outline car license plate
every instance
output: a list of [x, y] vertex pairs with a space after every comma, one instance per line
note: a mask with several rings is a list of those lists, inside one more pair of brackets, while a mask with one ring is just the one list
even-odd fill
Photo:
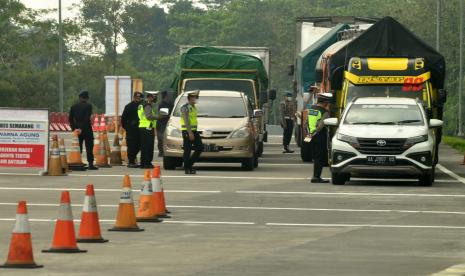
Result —
[[217, 146], [214, 144], [204, 144], [204, 152], [218, 152], [219, 150], [218, 146]]
[[367, 163], [371, 165], [389, 165], [391, 166], [396, 164], [396, 160], [395, 156], [368, 156], [367, 159]]

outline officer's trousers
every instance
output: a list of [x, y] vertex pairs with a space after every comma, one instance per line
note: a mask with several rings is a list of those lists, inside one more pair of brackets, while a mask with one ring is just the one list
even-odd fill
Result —
[[154, 129], [139, 128], [140, 138], [141, 160], [141, 167], [153, 165], [151, 163], [153, 159], [155, 138]]
[[128, 158], [128, 163], [133, 164], [137, 163], [136, 162], [136, 157], [140, 150], [141, 144], [140, 132], [138, 128], [136, 129], [128, 129], [126, 133], [127, 152]]
[[314, 168], [313, 177], [317, 178], [321, 178], [322, 170], [325, 165], [327, 158], [328, 151], [327, 146], [327, 133], [325, 132], [320, 132], [313, 136], [311, 143], [313, 160], [314, 164]]
[[[183, 158], [184, 166], [185, 170], [192, 169], [193, 166], [200, 156], [200, 155], [203, 150], [203, 146], [202, 141], [200, 135], [197, 131], [193, 131], [194, 137], [194, 141], [189, 141], [189, 136], [187, 131], [182, 131], [183, 143], [183, 151], [184, 149]], [[194, 152], [191, 157], [191, 153], [192, 149], [194, 149]]]
[[82, 155], [83, 147], [83, 142], [85, 142], [86, 152], [88, 164], [93, 163], [94, 159], [93, 150], [94, 143], [94, 139], [92, 130], [85, 130], [83, 129], [79, 135], [78, 137], [79, 141], [80, 151]]
[[291, 119], [285, 119], [286, 128], [284, 128], [283, 133], [283, 146], [289, 146], [290, 142], [291, 141], [294, 127], [294, 121]]

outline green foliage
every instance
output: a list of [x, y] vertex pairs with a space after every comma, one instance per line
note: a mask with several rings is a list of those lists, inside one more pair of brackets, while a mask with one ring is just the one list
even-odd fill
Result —
[[444, 136], [442, 140], [444, 143], [464, 153], [465, 155], [465, 140], [464, 138], [448, 136]]
[[[292, 0], [171, 0], [153, 1], [131, 0], [82, 0], [77, 10], [78, 14], [76, 18], [64, 22], [65, 59], [65, 108], [69, 107], [76, 99], [77, 92], [82, 89], [89, 90], [96, 110], [102, 111], [104, 107], [104, 75], [130, 75], [134, 78], [142, 78], [146, 89], [168, 89], [173, 79], [173, 73], [179, 45], [204, 45], [257, 46], [269, 47], [271, 51], [271, 87], [278, 89], [278, 96], [291, 88], [292, 78], [287, 75], [288, 65], [294, 63], [295, 17], [306, 16], [348, 15], [368, 17], [393, 16], [428, 43], [434, 46], [436, 37], [436, 0]], [[45, 20], [43, 15], [49, 11], [31, 11], [17, 0], [0, 0], [0, 94], [2, 106], [48, 107], [55, 111], [58, 107], [58, 87], [57, 64], [58, 51], [57, 21]], [[449, 96], [445, 109], [445, 133], [454, 134], [457, 128], [458, 116], [465, 116], [458, 113], [459, 0], [442, 0], [440, 48], [447, 61], [447, 77], [446, 86]]]

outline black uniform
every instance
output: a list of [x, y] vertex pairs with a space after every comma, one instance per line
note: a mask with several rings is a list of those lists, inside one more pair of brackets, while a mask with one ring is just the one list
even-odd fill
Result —
[[[157, 122], [157, 128], [156, 126], [158, 144], [157, 144], [160, 156], [163, 156], [163, 140], [164, 134], [167, 124], [169, 120], [169, 116], [162, 116]], [[170, 113], [172, 112], [173, 106], [172, 102], [168, 100], [162, 100], [159, 105], [158, 109], [159, 115], [160, 113], [160, 109], [163, 108], [168, 108]]]
[[330, 116], [327, 110], [317, 105], [313, 105], [310, 109], [319, 110], [321, 113], [321, 118], [317, 127], [317, 131], [313, 135], [311, 143], [312, 153], [314, 164], [314, 172], [313, 176], [316, 178], [321, 178], [322, 169], [326, 165], [327, 161], [328, 150], [327, 145], [328, 136], [328, 132], [327, 128], [323, 124], [323, 120]]
[[[154, 166], [152, 164], [154, 151], [155, 133], [154, 125], [152, 124], [147, 128], [143, 128], [139, 127], [140, 138], [141, 148], [140, 147], [141, 153], [141, 158], [140, 163], [141, 168], [150, 168]], [[144, 103], [143, 105], [144, 109], [145, 117], [150, 120], [155, 120], [151, 112], [152, 108], [152, 104]]]
[[121, 122], [122, 126], [126, 131], [126, 136], [128, 160], [128, 164], [136, 164], [136, 157], [140, 150], [141, 142], [140, 140], [139, 125], [138, 108], [140, 103], [133, 101], [126, 105], [122, 114]]
[[79, 140], [80, 150], [82, 154], [83, 148], [83, 142], [85, 141], [87, 160], [89, 164], [93, 164], [94, 159], [93, 152], [93, 148], [94, 140], [91, 122], [92, 109], [92, 105], [86, 102], [80, 102], [73, 105], [70, 110], [69, 115], [69, 120], [71, 128], [74, 132], [75, 129], [81, 129], [81, 133], [79, 135]]

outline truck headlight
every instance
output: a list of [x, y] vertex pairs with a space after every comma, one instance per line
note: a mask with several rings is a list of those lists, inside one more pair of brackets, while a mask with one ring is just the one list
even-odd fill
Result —
[[172, 126], [168, 126], [166, 130], [167, 136], [171, 137], [180, 138], [182, 137], [182, 131], [177, 128]]
[[357, 138], [355, 137], [350, 136], [339, 133], [338, 132], [337, 139], [339, 140], [348, 143], [355, 148], [358, 148], [359, 146]]
[[405, 148], [409, 148], [418, 143], [424, 142], [428, 140], [428, 135], [423, 135], [421, 136], [417, 136], [408, 138], [405, 143], [404, 146]]
[[250, 132], [248, 127], [243, 127], [239, 129], [234, 131], [231, 135], [230, 138], [245, 138], [249, 136]]

